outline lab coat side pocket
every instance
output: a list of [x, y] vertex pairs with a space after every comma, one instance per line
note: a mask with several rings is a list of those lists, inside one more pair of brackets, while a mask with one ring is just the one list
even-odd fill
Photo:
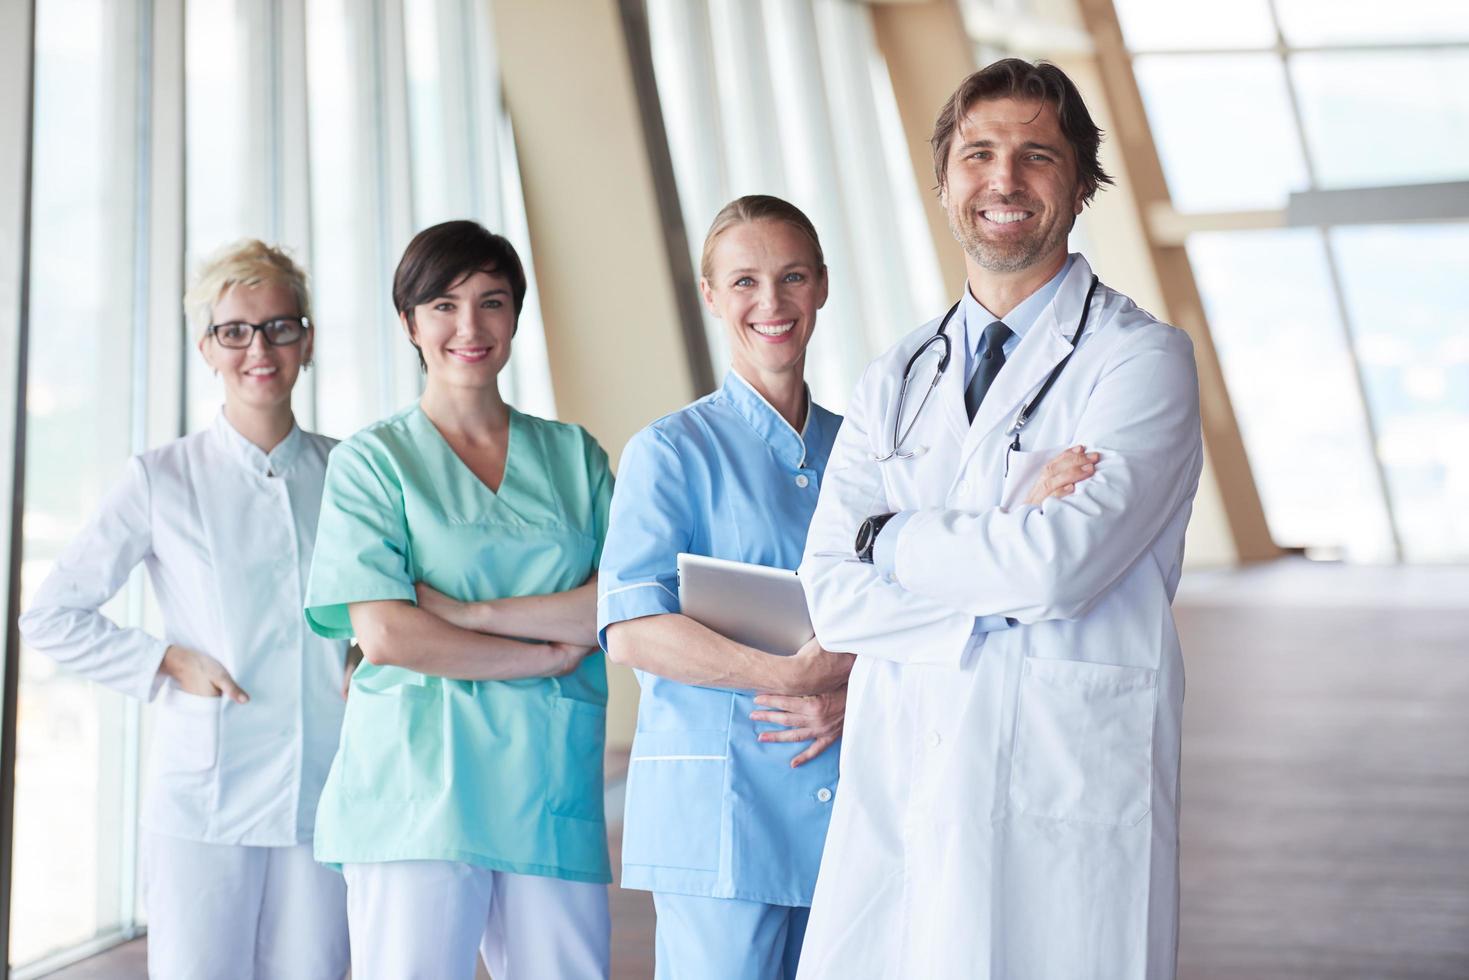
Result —
[[625, 864], [718, 872], [720, 865], [722, 828], [726, 783], [728, 733], [720, 731], [637, 732], [629, 767], [622, 857]]
[[1157, 697], [1157, 672], [1149, 668], [1029, 657], [1024, 660], [1019, 690], [1018, 716], [1009, 797], [1014, 811], [1027, 816], [1108, 826], [1134, 826], [1150, 812], [1153, 732]]
[[606, 708], [600, 705], [558, 696], [552, 704], [550, 745], [554, 747], [549, 762], [548, 808], [554, 815], [589, 821], [604, 822], [603, 764], [606, 722]]
[[347, 701], [341, 747], [342, 789], [344, 797], [375, 801], [408, 801], [438, 797], [445, 785], [444, 762], [444, 703], [440, 687], [402, 684], [379, 691], [355, 683]]
[[172, 687], [160, 705], [152, 737], [158, 745], [158, 759], [164, 772], [201, 772], [213, 767], [217, 761], [222, 697], [199, 696]]

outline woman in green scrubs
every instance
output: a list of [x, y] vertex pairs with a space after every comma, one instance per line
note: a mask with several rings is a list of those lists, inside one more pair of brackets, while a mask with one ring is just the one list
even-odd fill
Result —
[[476, 946], [496, 979], [606, 977], [610, 930], [606, 884], [610, 879], [602, 799], [606, 682], [604, 659], [595, 649], [595, 581], [613, 485], [606, 454], [584, 429], [520, 414], [505, 402], [498, 387], [527, 287], [522, 265], [509, 242], [471, 222], [457, 220], [424, 230], [408, 245], [394, 279], [394, 306], [427, 374], [419, 403], [359, 432], [331, 452], [307, 600], [306, 619], [323, 636], [356, 636], [367, 660], [353, 676], [341, 741], [317, 814], [316, 859], [342, 867], [346, 877], [353, 972], [355, 980], [474, 977]]

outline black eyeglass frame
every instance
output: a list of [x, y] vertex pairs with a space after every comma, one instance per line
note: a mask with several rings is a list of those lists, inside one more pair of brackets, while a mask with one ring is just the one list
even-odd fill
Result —
[[[277, 347], [294, 346], [302, 341], [310, 332], [312, 325], [308, 317], [304, 316], [273, 317], [259, 324], [242, 321], [230, 321], [218, 324], [212, 324], [206, 328], [209, 335], [221, 346], [228, 349], [243, 350], [252, 346], [256, 333], [262, 333], [268, 346]], [[302, 332], [293, 340], [282, 342], [274, 341], [266, 328], [273, 324], [294, 321], [299, 322]], [[246, 343], [239, 345], [227, 343], [219, 337], [219, 332], [223, 327], [242, 326], [251, 328], [251, 334]]]

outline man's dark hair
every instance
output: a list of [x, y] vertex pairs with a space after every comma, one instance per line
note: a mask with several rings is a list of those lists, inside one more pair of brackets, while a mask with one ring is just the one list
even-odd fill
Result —
[[[410, 326], [415, 326], [414, 308], [443, 295], [462, 280], [478, 271], [503, 276], [509, 281], [517, 324], [527, 290], [527, 279], [519, 256], [508, 240], [470, 220], [456, 220], [435, 225], [419, 232], [407, 246], [394, 275], [392, 297], [395, 309], [406, 317]], [[421, 367], [427, 367], [420, 349], [419, 358]]]
[[1045, 61], [1032, 63], [1018, 58], [1008, 58], [993, 63], [965, 78], [938, 113], [931, 139], [934, 169], [940, 190], [946, 186], [946, 174], [950, 145], [966, 114], [977, 101], [1007, 98], [1050, 104], [1055, 110], [1061, 130], [1074, 152], [1080, 180], [1085, 188], [1084, 199], [1089, 202], [1102, 184], [1114, 184], [1113, 178], [1101, 168], [1098, 152], [1103, 133], [1095, 124], [1077, 88], [1061, 69]]

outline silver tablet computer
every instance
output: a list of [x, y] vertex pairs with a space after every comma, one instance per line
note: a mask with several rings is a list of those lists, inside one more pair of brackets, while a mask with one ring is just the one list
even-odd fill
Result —
[[801, 585], [795, 571], [684, 553], [677, 555], [681, 609], [683, 613], [730, 639], [772, 654], [792, 655], [814, 635]]

